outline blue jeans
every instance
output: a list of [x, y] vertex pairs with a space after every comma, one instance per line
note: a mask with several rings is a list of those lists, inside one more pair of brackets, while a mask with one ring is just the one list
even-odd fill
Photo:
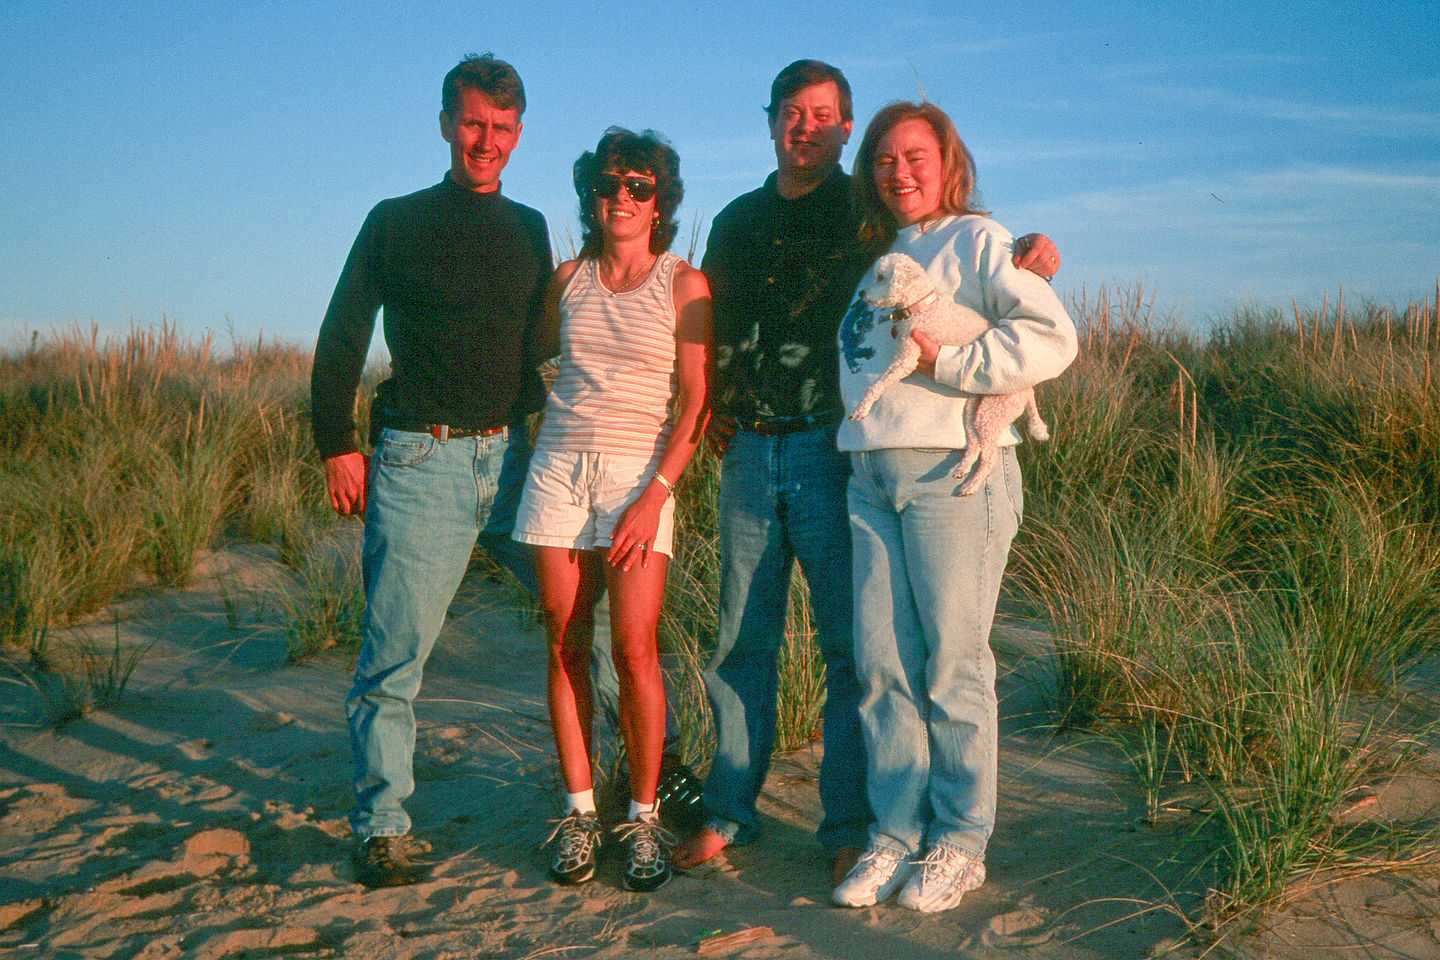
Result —
[[1013, 448], [1007, 448], [982, 490], [967, 498], [954, 495], [959, 482], [951, 476], [961, 451], [906, 449], [877, 450], [854, 454], [849, 499], [854, 547], [856, 665], [863, 691], [860, 709], [869, 763], [869, 797], [876, 816], [870, 844], [907, 857], [927, 847], [945, 846], [982, 858], [994, 826], [998, 753], [994, 659], [988, 641], [1004, 568], [1023, 508], [1020, 472]]
[[453, 439], [443, 443], [428, 434], [384, 429], [374, 455], [365, 521], [362, 568], [367, 603], [362, 626], [362, 647], [346, 708], [352, 751], [357, 804], [349, 819], [357, 838], [407, 834], [411, 822], [401, 804], [412, 793], [415, 725], [412, 703], [420, 688], [423, 670], [477, 540], [533, 590], [536, 582], [530, 552], [509, 538], [531, 451], [523, 429], [489, 437]]
[[871, 816], [865, 793], [865, 757], [858, 713], [859, 691], [853, 660], [850, 537], [846, 503], [849, 457], [836, 451], [834, 426], [774, 437], [738, 430], [723, 460], [719, 500], [721, 575], [717, 652], [704, 673], [718, 741], [704, 796], [709, 821], [707, 826], [732, 843], [747, 843], [759, 834], [756, 802], [770, 765], [775, 735], [778, 655], [782, 644], [792, 569], [797, 559], [809, 585], [818, 642], [826, 667], [827, 696], [823, 716], [824, 753], [820, 773], [820, 797], [824, 815], [817, 838], [832, 853], [845, 846], [863, 846]]

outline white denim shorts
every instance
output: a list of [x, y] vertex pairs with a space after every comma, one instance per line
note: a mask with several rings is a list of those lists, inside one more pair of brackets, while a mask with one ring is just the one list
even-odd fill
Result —
[[[526, 544], [588, 550], [611, 546], [615, 526], [626, 509], [636, 501], [653, 476], [661, 456], [646, 457], [563, 450], [544, 450], [534, 453], [523, 490], [512, 537]], [[674, 500], [668, 497], [661, 512], [652, 551], [670, 556], [673, 548]]]

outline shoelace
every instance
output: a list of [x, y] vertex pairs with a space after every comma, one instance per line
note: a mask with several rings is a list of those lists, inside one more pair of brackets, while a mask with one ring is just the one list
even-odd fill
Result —
[[[948, 868], [953, 869], [956, 881], [962, 880], [968, 872], [974, 868], [974, 860], [961, 853], [950, 851], [938, 846], [931, 850], [921, 859], [916, 861], [916, 865], [921, 869], [922, 881], [928, 882], [939, 879], [940, 873]], [[956, 866], [950, 868], [951, 860], [956, 861]]]
[[613, 832], [621, 842], [632, 839], [633, 859], [639, 864], [652, 862], [660, 858], [660, 842], [672, 846], [677, 843], [677, 838], [658, 823], [644, 820], [624, 822], [616, 826]]
[[859, 878], [875, 872], [893, 872], [904, 858], [887, 851], [873, 850], [867, 850], [858, 859], [849, 876]]
[[594, 817], [578, 813], [573, 813], [561, 819], [548, 821], [554, 828], [542, 846], [550, 843], [560, 836], [560, 852], [562, 856], [582, 856], [593, 844], [598, 846], [600, 829], [599, 823]]

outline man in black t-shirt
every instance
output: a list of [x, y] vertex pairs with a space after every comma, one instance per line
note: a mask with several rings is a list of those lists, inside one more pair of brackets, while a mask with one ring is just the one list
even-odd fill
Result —
[[[778, 166], [761, 187], [734, 200], [714, 219], [702, 266], [712, 287], [717, 364], [712, 434], [724, 450], [718, 508], [721, 567], [717, 651], [703, 674], [713, 710], [717, 745], [704, 793], [706, 824], [677, 848], [675, 861], [682, 869], [705, 861], [730, 844], [746, 844], [760, 834], [756, 801], [769, 768], [775, 736], [778, 652], [783, 644], [791, 574], [797, 561], [808, 583], [817, 644], [825, 663], [826, 686], [819, 791], [823, 816], [816, 835], [831, 857], [833, 881], [840, 882], [867, 843], [871, 813], [866, 793], [866, 757], [858, 710], [861, 690], [853, 662], [851, 550], [847, 493], [850, 458], [836, 450], [835, 433], [843, 414], [838, 385], [838, 326], [860, 277], [881, 251], [860, 245], [851, 209], [850, 180], [839, 164], [853, 125], [850, 87], [839, 69], [816, 60], [798, 60], [776, 75], [766, 111]], [[1047, 237], [1031, 235], [1016, 242], [1015, 263], [1047, 277], [1058, 269], [1058, 255]]]

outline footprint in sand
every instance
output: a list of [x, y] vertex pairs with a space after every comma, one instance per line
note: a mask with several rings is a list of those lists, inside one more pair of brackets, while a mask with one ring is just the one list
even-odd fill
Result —
[[1004, 941], [1009, 946], [1015, 946], [1017, 940], [1025, 945], [1036, 945], [1052, 939], [1053, 931], [1045, 928], [1049, 920], [1047, 911], [1033, 906], [1022, 906], [1017, 909], [993, 916], [986, 925], [981, 934], [981, 941], [987, 945], [998, 945]]

